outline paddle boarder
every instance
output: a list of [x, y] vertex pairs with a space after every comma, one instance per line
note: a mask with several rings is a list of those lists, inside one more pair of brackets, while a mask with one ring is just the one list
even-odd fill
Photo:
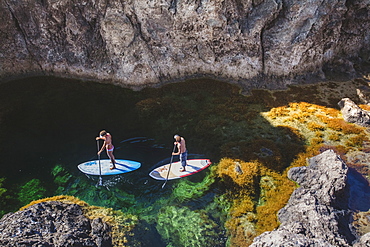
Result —
[[178, 146], [177, 147], [177, 152], [173, 152], [172, 155], [180, 155], [180, 159], [182, 167], [180, 170], [180, 172], [182, 172], [186, 171], [187, 159], [187, 155], [188, 153], [186, 147], [185, 139], [182, 137], [176, 134], [174, 137], [175, 141], [174, 145]]
[[110, 168], [111, 170], [116, 169], [115, 163], [116, 164], [115, 158], [113, 154], [114, 147], [112, 143], [112, 136], [104, 130], [102, 130], [99, 135], [99, 137], [96, 137], [96, 140], [104, 140], [104, 142], [101, 148], [98, 152], [98, 155], [100, 155], [103, 150], [106, 149], [108, 157], [109, 157], [113, 166]]

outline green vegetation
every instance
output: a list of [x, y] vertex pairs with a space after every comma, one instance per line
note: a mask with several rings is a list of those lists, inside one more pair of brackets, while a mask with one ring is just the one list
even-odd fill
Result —
[[21, 205], [24, 205], [29, 203], [34, 200], [37, 200], [41, 198], [45, 197], [46, 190], [42, 185], [41, 181], [38, 179], [32, 179], [21, 186], [19, 191], [18, 194], [18, 200], [20, 201]]
[[52, 169], [51, 173], [54, 178], [54, 182], [58, 187], [56, 190], [55, 194], [57, 195], [62, 194], [65, 189], [65, 187], [72, 177], [72, 175], [61, 165], [57, 165]]
[[215, 178], [211, 177], [208, 173], [202, 181], [198, 182], [195, 183], [185, 179], [180, 180], [174, 187], [173, 191], [172, 196], [173, 199], [181, 203], [191, 200], [194, 200], [204, 195], [209, 189], [210, 185], [214, 183], [214, 179]]
[[157, 230], [168, 245], [166, 246], [187, 246], [191, 247], [210, 246], [220, 246], [217, 239], [221, 236], [217, 231], [218, 227], [216, 223], [208, 217], [207, 213], [203, 210], [193, 211], [185, 207], [168, 206], [163, 208], [162, 208], [158, 214], [157, 221]]
[[3, 183], [5, 180], [5, 178], [0, 178], [0, 209], [1, 207], [0, 212], [0, 217], [1, 217], [7, 212], [4, 209], [5, 205], [4, 194], [5, 192], [6, 194], [7, 190], [6, 188], [2, 188], [3, 184]]

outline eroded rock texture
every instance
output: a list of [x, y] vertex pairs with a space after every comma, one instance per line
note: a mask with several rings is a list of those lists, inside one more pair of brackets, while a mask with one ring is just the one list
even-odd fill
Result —
[[50, 201], [36, 204], [16, 213], [10, 213], [3, 216], [0, 221], [0, 246], [35, 246], [52, 247], [56, 246], [60, 247], [71, 246], [89, 246], [104, 247], [112, 246], [112, 240], [110, 234], [110, 227], [99, 218], [92, 220], [86, 218], [83, 214], [81, 207], [75, 204], [66, 204], [56, 201]]
[[138, 88], [152, 84], [159, 84], [180, 79], [198, 76], [210, 76], [240, 83], [245, 88], [280, 88], [305, 75], [307, 80], [310, 76], [323, 79], [325, 75], [324, 71], [330, 72], [334, 68], [340, 69], [344, 75], [351, 77], [355, 74], [353, 62], [369, 62], [370, 31], [369, 0], [311, 0], [305, 1], [283, 0], [221, 0], [198, 0], [194, 1], [174, 0], [150, 0], [122, 1], [94, 0], [88, 1], [66, 0], [0, 0], [0, 79], [4, 80], [18, 75], [41, 74], [54, 75], [105, 81]]
[[[328, 150], [308, 160], [310, 166], [293, 168], [288, 173], [289, 178], [297, 182], [300, 187], [294, 191], [287, 205], [279, 211], [278, 217], [281, 224], [278, 229], [270, 232], [266, 232], [256, 238], [251, 246], [255, 247], [262, 246], [278, 247], [287, 246], [312, 246], [323, 247], [368, 246], [369, 240], [368, 233], [361, 236], [354, 228], [352, 222], [354, 213], [360, 211], [367, 211], [370, 207], [370, 192], [367, 180], [359, 186], [361, 180], [354, 171], [350, 170], [335, 152], [331, 150]], [[352, 201], [357, 201], [359, 204], [353, 204]]]

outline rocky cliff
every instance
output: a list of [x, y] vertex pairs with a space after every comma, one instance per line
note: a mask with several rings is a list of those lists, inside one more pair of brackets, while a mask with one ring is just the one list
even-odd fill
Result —
[[370, 46], [370, 4], [368, 0], [313, 0], [305, 1], [283, 0], [257, 0], [205, 1], [153, 0], [121, 1], [95, 0], [91, 1], [61, 0], [0, 0], [0, 79], [4, 81], [16, 77], [37, 74], [52, 75], [110, 82], [134, 88], [139, 88], [149, 85], [156, 85], [185, 78], [207, 76], [237, 82], [245, 88], [280, 88], [299, 79], [319, 78], [323, 79], [336, 69], [336, 74], [340, 73], [347, 77], [354, 77], [359, 64], [369, 62]]
[[[294, 191], [287, 205], [279, 211], [278, 216], [281, 223], [278, 229], [273, 231], [264, 233], [255, 239], [251, 246], [255, 247], [262, 246], [310, 246], [325, 247], [334, 246], [338, 247], [353, 246], [361, 247], [370, 246], [370, 233], [367, 233], [362, 236], [356, 228], [353, 220], [358, 212], [365, 211], [370, 212], [370, 189], [367, 181], [359, 179], [355, 172], [347, 167], [346, 165], [334, 151], [328, 150], [308, 160], [308, 167], [302, 167], [292, 168], [288, 174], [289, 178], [297, 182], [300, 187]], [[368, 225], [370, 220], [363, 224]]]

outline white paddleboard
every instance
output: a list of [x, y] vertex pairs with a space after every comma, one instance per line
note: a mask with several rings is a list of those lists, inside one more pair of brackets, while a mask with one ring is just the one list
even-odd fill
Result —
[[170, 164], [168, 164], [158, 167], [150, 172], [149, 175], [153, 178], [159, 180], [166, 180], [168, 173], [168, 180], [177, 179], [192, 175], [203, 170], [208, 167], [211, 163], [212, 162], [208, 159], [190, 159], [192, 160], [187, 160], [187, 166], [185, 167], [186, 171], [182, 172], [180, 170], [181, 166], [181, 162], [176, 162], [172, 163], [170, 171], [169, 170]]
[[141, 163], [135, 161], [127, 160], [119, 160], [121, 159], [116, 160], [116, 169], [111, 170], [112, 165], [110, 159], [101, 159], [100, 162], [101, 174], [100, 173], [99, 164], [99, 160], [95, 160], [82, 163], [78, 165], [78, 169], [84, 173], [89, 175], [113, 175], [125, 173], [133, 171], [141, 167]]

